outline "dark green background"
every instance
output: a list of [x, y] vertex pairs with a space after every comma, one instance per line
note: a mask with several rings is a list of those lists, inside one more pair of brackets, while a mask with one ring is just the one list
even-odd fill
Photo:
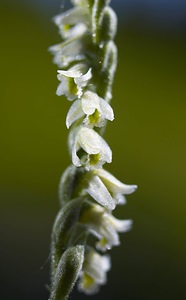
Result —
[[[138, 27], [137, 19], [129, 25], [120, 26], [116, 41], [119, 49], [119, 62], [114, 85], [112, 106], [115, 112], [115, 121], [109, 124], [105, 136], [113, 151], [113, 163], [105, 167], [125, 183], [136, 183], [139, 187], [136, 193], [128, 197], [127, 206], [116, 208], [115, 215], [121, 218], [130, 218], [134, 220], [133, 230], [121, 236], [122, 245], [112, 250], [112, 270], [108, 275], [108, 283], [97, 296], [90, 297], [90, 299], [145, 300], [170, 300], [185, 299], [186, 259], [185, 217], [186, 173], [185, 155], [186, 151], [185, 129], [186, 129], [185, 105], [186, 91], [186, 61], [185, 56], [186, 44], [181, 32], [165, 32], [150, 29], [146, 26]], [[70, 163], [66, 145], [68, 131], [65, 127], [65, 119], [69, 104], [65, 98], [56, 96], [55, 91], [58, 83], [56, 77], [56, 66], [52, 64], [47, 48], [60, 40], [57, 31], [49, 19], [29, 7], [16, 5], [16, 1], [10, 5], [0, 4], [0, 54], [1, 110], [0, 127], [1, 131], [0, 164], [0, 196], [1, 200], [0, 221], [1, 238], [0, 255], [0, 298], [6, 300], [43, 300], [49, 297], [44, 285], [49, 283], [49, 248], [51, 227], [58, 209], [57, 191], [60, 174]], [[74, 299], [85, 299], [84, 295], [74, 293]]]

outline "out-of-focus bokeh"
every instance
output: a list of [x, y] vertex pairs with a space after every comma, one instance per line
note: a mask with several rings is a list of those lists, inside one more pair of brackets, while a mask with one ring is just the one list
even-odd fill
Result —
[[[186, 239], [185, 235], [186, 223], [185, 213], [186, 209], [186, 140], [185, 135], [186, 126], [185, 105], [186, 95], [186, 4], [184, 0], [130, 0], [115, 1], [111, 2], [119, 17], [119, 26], [116, 40], [119, 51], [119, 62], [114, 84], [112, 105], [115, 112], [115, 121], [109, 124], [105, 136], [113, 151], [113, 163], [105, 167], [125, 183], [136, 183], [139, 187], [136, 193], [128, 197], [127, 205], [116, 209], [115, 215], [121, 218], [129, 218], [135, 221], [131, 232], [121, 235], [121, 246], [112, 250], [112, 269], [108, 276], [108, 284], [101, 289], [101, 293], [89, 299], [146, 300], [159, 300], [186, 299], [185, 285], [186, 277]], [[52, 58], [46, 48], [60, 41], [57, 30], [51, 21], [53, 15], [59, 13], [60, 0], [35, 1], [23, 0], [0, 0], [0, 58], [1, 106], [0, 189], [1, 206], [0, 215], [1, 245], [0, 250], [0, 267], [1, 299], [10, 300], [47, 300], [48, 294], [46, 286], [49, 282], [49, 262], [50, 236], [53, 221], [58, 210], [58, 197], [57, 192], [60, 175], [70, 163], [66, 143], [68, 131], [65, 127], [65, 119], [69, 104], [65, 98], [56, 96], [55, 91], [58, 83], [56, 77], [56, 66], [52, 64]], [[73, 292], [72, 299], [87, 299], [83, 295]], [[62, 1], [62, 10], [68, 8], [68, 1]]]

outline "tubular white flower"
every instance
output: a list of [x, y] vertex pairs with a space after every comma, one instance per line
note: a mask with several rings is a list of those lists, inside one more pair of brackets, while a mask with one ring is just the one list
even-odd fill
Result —
[[104, 251], [110, 249], [114, 246], [116, 246], [120, 244], [119, 237], [117, 232], [125, 232], [129, 230], [131, 228], [132, 222], [131, 220], [120, 220], [116, 218], [109, 212], [104, 208], [99, 205], [95, 204], [90, 205], [82, 214], [80, 218], [80, 222], [82, 222], [99, 240], [97, 244], [96, 245], [98, 249]]
[[105, 170], [101, 169], [100, 169], [95, 172], [95, 174], [100, 178], [111, 194], [115, 200], [117, 204], [124, 204], [125, 202], [125, 198], [122, 196], [125, 195], [130, 194], [134, 192], [137, 188], [137, 185], [131, 185], [125, 184], [120, 181], [117, 179], [111, 174]]
[[86, 58], [83, 50], [84, 48], [84, 46], [82, 42], [79, 38], [80, 37], [75, 37], [73, 38], [68, 40], [62, 43], [54, 45], [49, 48], [49, 51], [54, 55], [53, 62], [59, 66], [57, 67], [64, 68], [68, 67], [70, 63], [74, 62], [78, 62]]
[[[84, 150], [87, 155], [85, 165], [86, 168], [92, 168], [90, 167], [98, 168], [102, 166], [105, 162], [110, 163], [112, 160], [112, 153], [110, 148], [103, 138], [96, 132], [92, 129], [87, 128], [83, 126], [82, 126], [77, 133], [75, 137], [75, 140], [73, 142], [73, 136], [70, 137], [70, 143], [72, 146], [72, 161], [75, 166], [79, 167], [83, 165], [84, 164], [77, 155], [77, 153], [80, 149]], [[71, 140], [72, 137], [72, 142]]]
[[121, 182], [108, 172], [103, 169], [96, 169], [92, 171], [93, 175], [88, 185], [87, 190], [88, 194], [95, 200], [99, 203], [104, 206], [108, 209], [113, 210], [117, 204], [124, 204], [125, 200], [124, 195], [133, 193], [137, 188], [137, 186], [135, 185], [128, 185], [124, 184]]
[[56, 16], [54, 19], [55, 24], [59, 27], [60, 33], [62, 37], [63, 38], [67, 39], [68, 38], [76, 37], [82, 35], [87, 31], [87, 27], [89, 24], [88, 11], [88, 7], [76, 7], [66, 11], [66, 12]]
[[86, 91], [88, 92], [85, 92], [82, 98], [82, 107], [84, 112], [87, 116], [84, 123], [87, 125], [91, 125], [99, 127], [103, 127], [106, 119], [111, 121], [114, 119], [114, 115], [113, 110], [109, 104], [95, 93], [90, 91]]
[[108, 213], [105, 212], [103, 216], [102, 222], [102, 226], [99, 226], [101, 227], [96, 229], [99, 230], [100, 230], [100, 234], [101, 238], [97, 244], [97, 248], [103, 251], [110, 249], [114, 246], [118, 246], [120, 244], [119, 237], [117, 232], [126, 232], [130, 230], [132, 225], [132, 220], [120, 220], [114, 217], [112, 214]]
[[103, 99], [101, 98], [95, 93], [91, 91], [86, 91], [81, 98], [81, 100], [78, 100], [74, 102], [69, 110], [68, 115], [67, 113], [66, 124], [67, 128], [69, 128], [73, 123], [84, 115], [86, 115], [86, 117], [84, 120], [84, 124], [90, 127], [96, 126], [99, 127], [105, 126], [104, 125], [106, 119], [111, 121], [114, 119], [114, 115], [113, 110], [109, 104]]
[[66, 95], [67, 99], [69, 100], [73, 100], [77, 98], [80, 98], [83, 92], [83, 88], [87, 85], [92, 76], [90, 68], [89, 70], [85, 64], [76, 64], [76, 65], [70, 68], [66, 71], [62, 70], [58, 70], [58, 80], [62, 82], [58, 86], [56, 93], [58, 96], [62, 95]]
[[85, 293], [90, 295], [95, 293], [98, 292], [100, 285], [104, 285], [106, 283], [107, 279], [107, 273], [110, 269], [111, 268], [110, 257], [106, 255], [101, 256], [101, 255], [96, 252], [92, 249], [89, 249], [86, 254], [85, 256], [85, 260], [83, 266], [82, 271], [80, 275], [80, 279], [78, 287], [79, 290], [84, 292]]

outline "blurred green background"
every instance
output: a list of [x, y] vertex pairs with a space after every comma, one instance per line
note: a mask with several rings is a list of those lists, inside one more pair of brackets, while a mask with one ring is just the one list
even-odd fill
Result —
[[[146, 300], [186, 299], [185, 285], [186, 277], [186, 239], [185, 235], [186, 223], [185, 213], [186, 207], [186, 165], [185, 161], [186, 145], [185, 133], [186, 125], [185, 109], [186, 89], [186, 45], [184, 24], [179, 29], [148, 25], [143, 19], [143, 6], [124, 24], [119, 16], [120, 26], [116, 40], [119, 51], [119, 62], [114, 84], [112, 105], [115, 112], [115, 121], [109, 124], [105, 136], [113, 151], [113, 163], [105, 167], [123, 182], [139, 184], [138, 191], [127, 198], [127, 206], [116, 208], [115, 215], [121, 218], [129, 218], [135, 220], [132, 231], [121, 236], [122, 245], [112, 250], [112, 269], [108, 276], [108, 284], [101, 289], [101, 293], [89, 299]], [[0, 254], [0, 271], [1, 299], [30, 300], [47, 299], [48, 293], [45, 285], [49, 283], [49, 261], [50, 235], [53, 221], [58, 210], [58, 199], [57, 192], [59, 179], [62, 172], [70, 163], [66, 145], [68, 131], [65, 127], [65, 119], [69, 104], [64, 97], [56, 97], [55, 92], [58, 83], [56, 77], [56, 66], [52, 64], [52, 58], [46, 49], [60, 40], [57, 30], [51, 21], [52, 14], [58, 12], [55, 8], [48, 10], [37, 9], [23, 1], [8, 1], [2, 0], [0, 4], [0, 17], [1, 99], [0, 103], [1, 109], [1, 140], [0, 197], [1, 201], [0, 220], [1, 239]], [[88, 299], [74, 290], [72, 299]], [[59, 5], [61, 1], [54, 1]]]

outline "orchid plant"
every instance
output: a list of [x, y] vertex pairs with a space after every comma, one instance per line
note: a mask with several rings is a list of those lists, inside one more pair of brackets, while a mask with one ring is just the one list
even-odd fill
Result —
[[49, 300], [63, 300], [67, 299], [76, 282], [78, 282], [78, 289], [86, 294], [93, 294], [99, 291], [100, 286], [106, 283], [107, 273], [111, 269], [110, 257], [107, 253], [112, 247], [120, 244], [118, 232], [127, 232], [132, 226], [132, 220], [119, 220], [113, 216], [112, 212], [117, 205], [124, 204], [126, 200], [124, 195], [132, 193], [136, 190], [137, 185], [125, 185], [103, 168], [104, 164], [112, 162], [112, 152], [109, 146], [102, 137], [107, 121], [114, 121], [114, 113], [110, 103], [112, 96], [112, 85], [117, 62], [117, 49], [113, 40], [117, 29], [117, 18], [115, 13], [109, 5], [110, 0], [71, 0], [73, 8], [55, 17], [54, 21], [58, 28], [62, 39], [62, 43], [49, 47], [54, 57], [54, 61], [59, 67], [57, 78], [60, 82], [56, 92], [58, 96], [64, 95], [72, 104], [67, 114], [66, 125], [69, 130], [68, 145], [72, 163], [63, 174], [60, 181], [59, 190], [60, 208], [53, 226], [51, 248], [51, 291]]

